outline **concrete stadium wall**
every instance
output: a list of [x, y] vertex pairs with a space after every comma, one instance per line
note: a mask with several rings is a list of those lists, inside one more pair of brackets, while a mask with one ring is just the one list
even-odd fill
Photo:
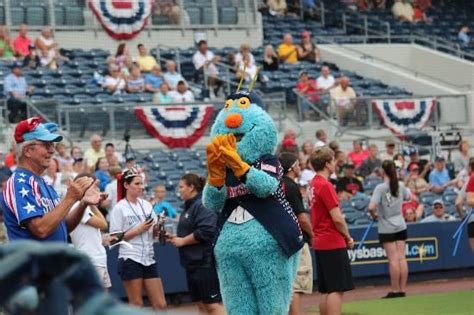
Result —
[[454, 57], [415, 45], [405, 44], [388, 45], [384, 44], [365, 45], [320, 45], [323, 59], [337, 64], [343, 69], [354, 71], [364, 76], [379, 79], [390, 85], [402, 87], [420, 96], [439, 95], [467, 94], [467, 114], [465, 106], [464, 99], [451, 97], [440, 98], [442, 124], [461, 124], [466, 121], [466, 117], [470, 118], [470, 126], [473, 126], [474, 118], [474, 111], [470, 110], [474, 103], [474, 64]]

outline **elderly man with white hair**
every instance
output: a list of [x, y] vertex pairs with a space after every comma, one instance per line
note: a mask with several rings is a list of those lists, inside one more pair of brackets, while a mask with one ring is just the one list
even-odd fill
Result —
[[98, 204], [102, 198], [94, 180], [88, 177], [84, 177], [71, 183], [68, 188], [65, 197], [61, 200], [53, 187], [45, 182], [41, 175], [49, 166], [55, 152], [55, 143], [61, 141], [63, 137], [55, 133], [58, 125], [50, 123], [43, 124], [38, 116], [20, 122], [16, 127], [14, 136], [17, 146], [18, 167], [9, 179], [0, 198], [0, 205], [4, 210], [5, 223], [10, 241], [22, 240], [53, 241], [67, 243], [67, 236], [79, 223], [87, 206]]
[[87, 164], [87, 168], [90, 169], [94, 167], [99, 158], [105, 157], [106, 156], [104, 148], [102, 146], [102, 140], [101, 136], [97, 134], [93, 134], [90, 139], [90, 143], [91, 147], [86, 151], [84, 155], [84, 159], [85, 159]]
[[166, 63], [166, 67], [167, 71], [163, 75], [165, 80], [168, 84], [171, 90], [176, 90], [178, 83], [178, 82], [182, 81], [186, 82], [185, 78], [180, 73], [176, 71], [176, 65], [174, 61], [170, 60], [169, 59]]

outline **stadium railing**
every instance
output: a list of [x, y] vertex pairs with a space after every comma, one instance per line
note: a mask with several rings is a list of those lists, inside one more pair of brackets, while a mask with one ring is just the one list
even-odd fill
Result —
[[[342, 119], [336, 109], [336, 105], [329, 93], [318, 93], [315, 95], [303, 95], [295, 89], [293, 91], [297, 97], [297, 106], [300, 120], [302, 117], [302, 109], [304, 105], [315, 111], [320, 118], [330, 121], [337, 129], [341, 134], [350, 129], [370, 130], [378, 127], [382, 127], [382, 124], [376, 113], [372, 102], [375, 100], [392, 100], [396, 99], [405, 100], [424, 98], [436, 98], [436, 107], [429, 123], [437, 130], [441, 127], [445, 126], [460, 125], [466, 125], [469, 123], [468, 106], [468, 96], [464, 94], [434, 95], [424, 96], [419, 95], [407, 96], [388, 95], [384, 96], [362, 96], [349, 100], [351, 106], [346, 111]], [[455, 121], [450, 117], [443, 115], [445, 105], [452, 112], [456, 112], [456, 117], [462, 118]], [[319, 97], [319, 101], [315, 102], [308, 100], [315, 96]]]
[[385, 42], [389, 44], [394, 42], [401, 43], [406, 43], [419, 44], [435, 50], [448, 53], [467, 60], [474, 60], [474, 54], [463, 50], [460, 44], [438, 36], [434, 36], [418, 32], [411, 32], [407, 34], [399, 35], [395, 34], [392, 30], [389, 22], [381, 20], [378, 18], [355, 12], [346, 11], [342, 13], [342, 27], [346, 34], [350, 34], [351, 30], [362, 33], [364, 43], [371, 42]]
[[[84, 137], [86, 132], [98, 132], [113, 139], [117, 139], [130, 132], [134, 133], [134, 138], [147, 137], [145, 129], [135, 115], [134, 110], [137, 106], [144, 107], [148, 106], [159, 107], [160, 105], [146, 102], [142, 103], [128, 103], [116, 104], [112, 103], [94, 104], [68, 105], [59, 104], [55, 99], [27, 103], [28, 117], [35, 115], [41, 116], [45, 121], [52, 122], [57, 122], [67, 137], [72, 140]], [[283, 130], [286, 117], [286, 103], [284, 93], [269, 93], [261, 96], [266, 105], [266, 109], [270, 114], [274, 120], [279, 130]], [[188, 106], [208, 104], [213, 105], [215, 110], [212, 118], [208, 125], [211, 126], [218, 112], [223, 106], [223, 100], [214, 100], [210, 101], [198, 101], [193, 103], [179, 104], [167, 104], [167, 106]], [[209, 133], [208, 129], [205, 134]]]

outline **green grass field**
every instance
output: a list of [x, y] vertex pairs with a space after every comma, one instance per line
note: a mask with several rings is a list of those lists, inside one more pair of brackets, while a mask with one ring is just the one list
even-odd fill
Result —
[[[343, 304], [343, 315], [433, 315], [474, 315], [474, 290], [460, 291], [442, 294], [437, 294], [410, 296], [405, 298], [387, 299], [379, 299], [369, 300], [347, 303]], [[314, 314], [318, 314], [316, 308]]]

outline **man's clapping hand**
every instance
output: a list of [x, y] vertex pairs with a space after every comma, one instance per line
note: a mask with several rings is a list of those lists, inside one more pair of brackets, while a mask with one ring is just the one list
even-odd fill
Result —
[[92, 178], [88, 177], [82, 177], [70, 183], [66, 193], [66, 198], [70, 198], [74, 200], [75, 201], [81, 201], [83, 198], [87, 190], [94, 184], [94, 180]]

